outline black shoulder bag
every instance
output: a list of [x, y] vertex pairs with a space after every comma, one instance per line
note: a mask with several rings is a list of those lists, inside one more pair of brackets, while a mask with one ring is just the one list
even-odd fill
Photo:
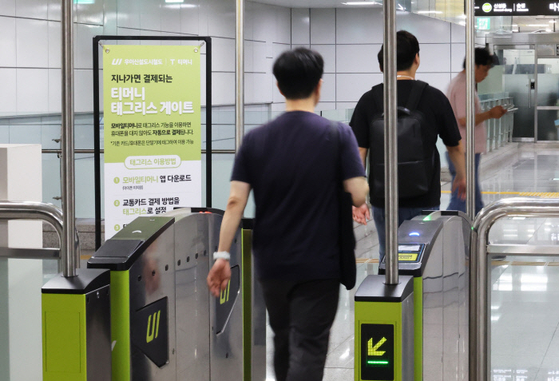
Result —
[[356, 266], [355, 249], [356, 243], [353, 228], [353, 223], [352, 208], [353, 204], [351, 194], [345, 191], [343, 187], [343, 182], [341, 170], [341, 163], [339, 127], [337, 122], [331, 122], [330, 126], [334, 144], [335, 150], [334, 150], [337, 163], [337, 188], [339, 204], [339, 237], [340, 259], [340, 283], [344, 285], [348, 291], [355, 287], [356, 279]]

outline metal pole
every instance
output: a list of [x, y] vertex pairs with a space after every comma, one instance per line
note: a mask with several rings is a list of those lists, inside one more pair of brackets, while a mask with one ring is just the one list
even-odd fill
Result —
[[75, 195], [74, 142], [74, 83], [73, 72], [74, 68], [73, 55], [73, 0], [62, 0], [62, 115], [62, 122], [61, 145], [62, 150], [61, 165], [61, 177], [63, 220], [63, 229], [64, 233], [61, 239], [61, 251], [67, 250], [68, 254], [62, 264], [63, 274], [66, 278], [76, 276], [76, 270], [79, 266], [79, 259], [73, 245], [75, 228]]
[[237, 52], [236, 61], [236, 100], [235, 104], [236, 124], [236, 138], [235, 142], [236, 152], [239, 150], [244, 134], [244, 0], [237, 0], [236, 11], [236, 54]]
[[215, 152], [212, 145], [212, 129], [213, 125], [212, 116], [212, 42], [210, 37], [205, 39], [206, 47], [206, 151], [205, 149], [206, 157], [206, 207], [211, 208], [212, 206], [212, 187], [213, 165], [212, 156]]
[[[51, 204], [23, 201], [25, 202], [20, 202], [0, 201], [0, 219], [11, 220], [44, 220], [53, 226], [57, 232], [62, 245], [63, 230], [63, 213], [59, 208]], [[68, 252], [61, 249], [60, 257], [64, 261], [64, 255]], [[71, 246], [75, 246], [75, 241], [73, 241]], [[78, 237], [74, 233], [73, 238]]]
[[[486, 381], [490, 379], [489, 368], [490, 350], [490, 326], [489, 305], [490, 299], [488, 295], [489, 289], [489, 273], [487, 253], [488, 237], [491, 227], [498, 219], [509, 216], [536, 217], [559, 217], [559, 200], [549, 199], [507, 198], [495, 202], [482, 210], [475, 220], [471, 237], [470, 275], [469, 296], [470, 300], [469, 321], [469, 381]], [[479, 265], [474, 267], [474, 259]]]
[[474, 55], [475, 49], [475, 29], [474, 0], [465, 0], [467, 21], [466, 24], [466, 138], [467, 146], [465, 147], [466, 153], [466, 182], [467, 186], [466, 199], [466, 211], [469, 218], [474, 221], [475, 215], [475, 143], [474, 137], [475, 117], [475, 92], [474, 71], [475, 59]]
[[[475, 200], [474, 167], [474, 139], [475, 109], [474, 58], [475, 47], [474, 10], [474, 0], [465, 0], [466, 28], [466, 136], [467, 143], [466, 150], [466, 180], [467, 184], [466, 205], [466, 211], [469, 218], [473, 221], [475, 217]], [[483, 376], [487, 374], [487, 369], [482, 367], [483, 358], [480, 363], [477, 354], [487, 353], [483, 341], [479, 336], [485, 334], [482, 329], [478, 330], [471, 328], [485, 326], [484, 320], [485, 316], [484, 311], [485, 300], [476, 300], [476, 292], [471, 292], [481, 288], [485, 290], [485, 286], [479, 275], [486, 271], [486, 258], [476, 254], [476, 247], [479, 231], [474, 228], [471, 235], [469, 314], [470, 321], [469, 338], [469, 381], [481, 381]]]
[[396, 1], [383, 1], [384, 13], [384, 49], [383, 65], [384, 95], [384, 123], [385, 129], [384, 134], [385, 138], [384, 147], [385, 177], [386, 252], [386, 273], [385, 284], [390, 285], [399, 284], [397, 248], [398, 210], [398, 194], [397, 139], [397, 92], [396, 17]]
[[[99, 249], [101, 245], [101, 236], [102, 222], [101, 217], [102, 213], [101, 186], [101, 153], [104, 153], [104, 149], [101, 149], [100, 142], [100, 107], [99, 102], [100, 98], [99, 83], [99, 45], [100, 37], [95, 37], [93, 40], [93, 49], [92, 53], [93, 57], [93, 73], [94, 121], [94, 151], [94, 168], [95, 190], [95, 250]], [[73, 151], [77, 153], [78, 149]]]
[[[60, 241], [59, 268], [64, 266], [68, 261], [68, 255], [72, 252], [62, 247], [63, 242], [63, 213], [59, 208], [51, 204], [35, 202], [30, 202], [26, 201], [20, 202], [0, 201], [0, 219], [7, 220], [42, 220], [51, 224], [56, 229]], [[74, 251], [79, 259], [80, 254], [79, 243], [77, 232], [73, 232], [74, 241], [70, 246], [74, 248]], [[45, 249], [37, 249], [44, 252]], [[19, 256], [12, 258], [18, 258]]]

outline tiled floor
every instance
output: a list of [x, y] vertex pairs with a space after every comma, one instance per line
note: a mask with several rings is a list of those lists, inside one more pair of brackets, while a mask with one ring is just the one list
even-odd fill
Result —
[[[559, 265], [559, 245], [556, 257], [519, 257], [507, 256], [503, 261], [494, 261], [492, 266], [491, 319], [492, 323], [491, 368], [492, 381], [559, 381]], [[544, 197], [559, 197], [559, 160], [559, 149], [556, 145], [526, 144], [510, 151], [507, 156], [491, 161], [492, 155], [487, 155], [488, 160], [482, 161], [482, 187], [486, 204], [501, 198], [521, 196]], [[324, 377], [324, 381], [345, 381], [354, 380], [354, 320], [353, 297], [355, 289], [349, 292], [342, 288], [339, 308], [332, 332], [329, 352]], [[541, 219], [504, 219], [495, 224], [491, 231], [490, 242], [497, 243], [531, 244], [536, 243], [550, 245], [557, 244], [559, 236], [559, 219]], [[359, 256], [373, 260], [358, 264], [358, 285], [369, 274], [376, 274], [378, 265], [374, 259], [378, 257], [376, 233], [372, 223], [363, 229], [357, 251]], [[275, 380], [270, 361], [272, 334], [268, 330], [268, 366], [267, 381]], [[441, 205], [443, 209], [448, 203], [448, 193], [443, 193]], [[448, 191], [450, 184], [444, 184], [443, 190]]]

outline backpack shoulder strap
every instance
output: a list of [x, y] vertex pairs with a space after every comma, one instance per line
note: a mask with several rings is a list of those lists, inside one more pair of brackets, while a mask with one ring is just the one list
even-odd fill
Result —
[[384, 113], [384, 103], [383, 99], [384, 99], [383, 85], [382, 83], [378, 85], [373, 87], [372, 90], [373, 100], [380, 114]]
[[416, 110], [424, 90], [428, 85], [427, 83], [422, 81], [416, 80], [413, 85], [408, 101], [406, 105], [406, 108], [411, 111]]

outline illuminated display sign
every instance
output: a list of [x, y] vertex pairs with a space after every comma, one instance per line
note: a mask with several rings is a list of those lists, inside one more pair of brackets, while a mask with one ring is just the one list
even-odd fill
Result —
[[394, 380], [394, 325], [390, 324], [361, 324], [361, 380]]
[[559, 0], [555, 1], [543, 1], [535, 0], [522, 2], [510, 1], [491, 1], [475, 0], [475, 16], [509, 16], [516, 15], [555, 15], [559, 16]]
[[398, 260], [402, 262], [418, 262], [424, 245], [416, 244], [399, 244], [398, 247]]
[[410, 262], [416, 262], [418, 258], [419, 254], [415, 253], [399, 253], [398, 256], [399, 261]]

